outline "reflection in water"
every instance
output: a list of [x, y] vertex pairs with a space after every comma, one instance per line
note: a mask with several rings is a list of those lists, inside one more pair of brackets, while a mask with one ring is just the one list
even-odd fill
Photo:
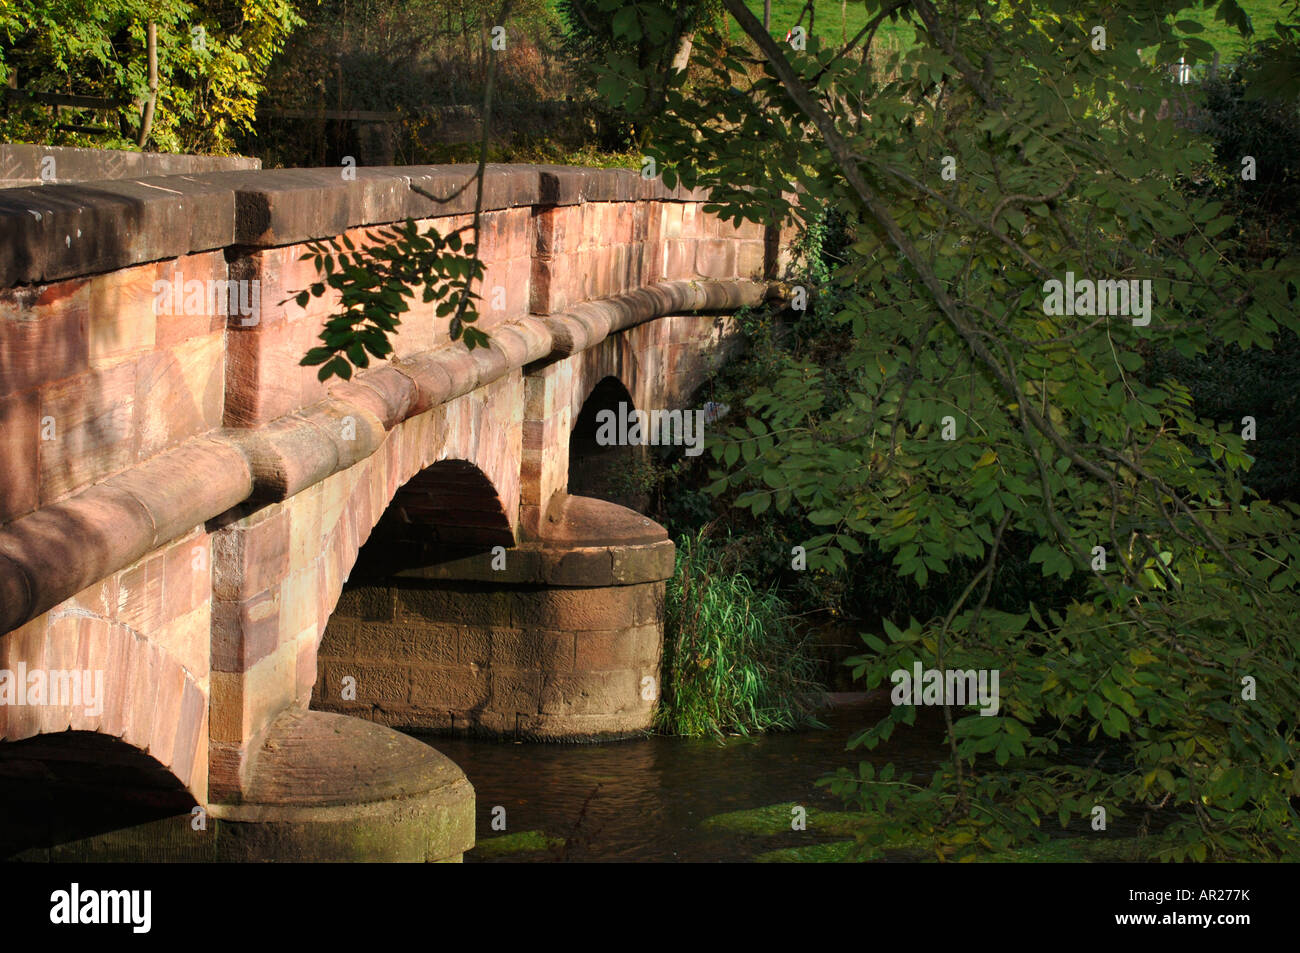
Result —
[[[860, 695], [821, 715], [828, 729], [717, 741], [659, 737], [597, 745], [522, 744], [439, 738], [426, 739], [464, 769], [476, 791], [479, 840], [500, 835], [491, 826], [493, 807], [505, 807], [508, 833], [540, 830], [569, 840], [564, 850], [508, 858], [544, 861], [744, 861], [763, 851], [843, 838], [820, 837], [814, 829], [768, 838], [701, 829], [701, 822], [714, 815], [790, 801], [814, 808], [843, 809], [843, 804], [813, 782], [840, 766], [855, 766], [860, 760], [893, 761], [901, 769], [927, 774], [943, 756], [941, 723], [919, 725], [876, 752], [846, 751], [847, 739], [874, 722], [889, 704], [887, 692], [865, 699]], [[478, 860], [471, 850], [466, 861]]]

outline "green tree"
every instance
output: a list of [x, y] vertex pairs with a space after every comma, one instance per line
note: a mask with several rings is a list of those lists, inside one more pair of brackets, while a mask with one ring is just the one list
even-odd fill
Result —
[[159, 92], [147, 145], [162, 151], [231, 152], [235, 130], [250, 128], [262, 82], [271, 59], [300, 20], [291, 0], [118, 0], [3, 0], [0, 4], [0, 84], [16, 73], [22, 89], [126, 100], [128, 104], [115, 111], [117, 137], [91, 140], [59, 129], [48, 108], [12, 106], [0, 121], [0, 135], [9, 140], [74, 145], [133, 145], [140, 130], [143, 104], [148, 94], [146, 32], [149, 21], [157, 27]]
[[[751, 512], [798, 510], [825, 531], [808, 542], [812, 564], [843, 569], [868, 543], [891, 555], [898, 573], [937, 588], [961, 561], [981, 566], [934, 617], [888, 619], [884, 639], [870, 634], [856, 671], [873, 688], [912, 668], [997, 670], [1002, 694], [996, 715], [947, 701], [941, 705], [951, 758], [928, 778], [865, 765], [828, 780], [834, 790], [889, 821], [870, 836], [937, 832], [941, 853], [954, 857], [1044, 838], [1044, 820], [1091, 833], [1101, 807], [1110, 823], [1127, 816], [1159, 834], [1150, 847], [1164, 859], [1298, 856], [1296, 825], [1300, 543], [1296, 506], [1253, 498], [1242, 482], [1253, 461], [1241, 434], [1198, 417], [1186, 387], [1173, 378], [1146, 381], [1147, 355], [1169, 349], [1191, 356], [1219, 344], [1268, 349], [1279, 330], [1298, 330], [1296, 259], [1239, 256], [1239, 222], [1187, 183], [1215, 165], [1214, 150], [1179, 117], [1191, 103], [1187, 89], [1170, 83], [1165, 66], [1211, 59], [1197, 23], [1179, 17], [1189, 0], [1010, 0], [940, 5], [927, 0], [866, 0], [870, 24], [843, 50], [775, 42], [741, 0], [724, 0], [749, 42], [729, 43], [713, 32], [695, 38], [704, 73], [687, 96], [673, 80], [647, 146], [668, 181], [709, 188], [723, 217], [771, 222], [838, 209], [848, 218], [852, 260], [835, 275], [839, 326], [852, 331], [848, 384], [796, 355], [747, 401], [751, 425], [715, 442], [718, 492], [739, 487]], [[1011, 614], [988, 601], [997, 562], [1012, 536], [1032, 541], [1031, 561], [1046, 576], [1086, 579], [1084, 594], [1061, 606]], [[636, 112], [658, 81], [624, 58], [608, 66], [602, 88], [615, 104]], [[656, 46], [673, 36], [672, 10], [639, 3], [635, 41]], [[911, 25], [918, 41], [907, 52], [873, 56], [869, 38], [888, 19]], [[916, 721], [916, 707], [900, 703], [856, 741], [873, 748]], [[1057, 309], [1072, 280], [1122, 282], [1134, 299], [1122, 306], [1118, 283]], [[1234, 0], [1221, 0], [1217, 15], [1245, 24]]]

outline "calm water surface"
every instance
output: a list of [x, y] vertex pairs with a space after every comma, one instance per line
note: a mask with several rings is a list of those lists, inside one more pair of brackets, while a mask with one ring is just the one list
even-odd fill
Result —
[[[907, 741], [876, 752], [846, 751], [846, 742], [889, 707], [887, 693], [869, 698], [837, 696], [837, 705], [820, 716], [827, 729], [718, 741], [658, 737], [595, 745], [520, 744], [441, 738], [423, 739], [459, 764], [475, 787], [480, 841], [501, 834], [491, 828], [493, 807], [505, 807], [508, 833], [538, 830], [568, 840], [565, 849], [505, 858], [514, 861], [745, 861], [764, 851], [840, 839], [820, 836], [812, 829], [769, 837], [701, 829], [701, 821], [718, 814], [790, 801], [812, 808], [843, 809], [843, 803], [813, 783], [839, 766], [855, 766], [860, 760], [893, 761], [902, 769], [928, 774], [943, 756], [941, 723], [903, 733]], [[472, 850], [465, 861], [479, 861]]]

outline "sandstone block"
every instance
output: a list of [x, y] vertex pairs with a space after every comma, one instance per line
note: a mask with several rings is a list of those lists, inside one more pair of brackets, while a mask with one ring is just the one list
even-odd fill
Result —
[[582, 672], [625, 670], [635, 670], [657, 663], [660, 643], [663, 635], [662, 625], [647, 625], [616, 631], [580, 632], [575, 634], [576, 652], [575, 670]]
[[91, 366], [97, 368], [107, 367], [127, 359], [138, 358], [155, 347], [157, 314], [154, 284], [160, 274], [157, 265], [147, 264], [105, 273], [89, 280], [89, 357]]
[[221, 426], [224, 396], [224, 335], [218, 332], [177, 344], [173, 348], [149, 353], [138, 362], [136, 377], [136, 460], [144, 460], [188, 438]]
[[211, 641], [211, 666], [214, 672], [244, 673], [275, 652], [281, 645], [280, 628], [281, 594], [278, 586], [240, 601], [214, 600]]
[[545, 715], [562, 715], [611, 714], [644, 707], [650, 704], [641, 700], [639, 678], [633, 672], [596, 672], [547, 676], [541, 692], [541, 713]]
[[40, 500], [39, 475], [40, 421], [38, 393], [34, 390], [0, 398], [0, 483], [6, 490], [0, 496], [0, 525], [36, 509]]
[[318, 649], [318, 656], [322, 659], [328, 659], [334, 661], [351, 659], [356, 656], [358, 621], [336, 614], [329, 621], [323, 633]]
[[295, 410], [303, 404], [302, 377], [298, 363], [305, 354], [302, 344], [301, 322], [282, 322], [228, 333], [226, 344], [227, 377], [224, 416], [226, 426], [238, 428], [254, 427]]
[[117, 621], [139, 633], [147, 635], [157, 631], [167, 620], [168, 607], [164, 598], [165, 575], [165, 553], [156, 552], [120, 574]]
[[510, 716], [516, 713], [534, 713], [539, 710], [541, 689], [543, 680], [543, 673], [493, 669], [491, 676], [491, 695], [487, 705], [489, 710]]
[[213, 592], [217, 599], [234, 601], [260, 593], [271, 588], [286, 578], [289, 564], [289, 512], [279, 507], [267, 512], [254, 522], [230, 525], [213, 535], [216, 570], [213, 576]]
[[186, 679], [173, 745], [171, 768], [176, 777], [201, 799], [208, 796], [208, 699], [192, 680]]
[[419, 708], [462, 711], [485, 705], [491, 696], [490, 676], [486, 671], [457, 666], [453, 667], [415, 667], [411, 668], [410, 703]]
[[175, 615], [159, 629], [149, 635], [163, 652], [191, 674], [194, 679], [203, 679], [210, 674], [212, 610], [212, 604], [205, 602], [188, 612]]
[[494, 587], [466, 584], [458, 587], [401, 587], [397, 592], [400, 620], [408, 618], [462, 625], [511, 628], [515, 609], [515, 598], [511, 591]]
[[124, 468], [133, 462], [133, 422], [136, 366], [129, 363], [68, 378], [48, 385], [41, 390], [42, 438], [40, 444], [41, 504], [52, 502], [83, 486]]
[[167, 765], [172, 763], [186, 680], [185, 671], [178, 665], [164, 663], [158, 668], [158, 693], [148, 752], [162, 764]]
[[127, 700], [128, 715], [122, 739], [137, 747], [147, 750], [155, 725], [153, 716], [157, 702], [161, 664], [160, 654], [153, 644], [141, 639], [137, 641], [129, 653], [128, 670], [129, 696]]
[[340, 596], [333, 615], [356, 620], [388, 622], [396, 619], [397, 607], [397, 596], [395, 590], [385, 585], [357, 585], [345, 589]]
[[356, 678], [356, 699], [361, 702], [393, 703], [405, 703], [410, 696], [411, 686], [411, 671], [405, 663], [386, 661], [358, 662], [342, 666], [348, 670], [346, 674]]
[[20, 287], [0, 292], [0, 397], [82, 373], [89, 369], [88, 321], [89, 317], [89, 285], [83, 278], [42, 286]]
[[578, 589], [544, 588], [516, 593], [517, 617], [519, 626], [579, 631], [621, 629], [634, 625], [637, 613], [636, 595], [628, 591], [637, 587], [606, 587], [591, 589]]
[[[167, 286], [154, 284], [160, 292], [169, 291], [171, 296], [155, 295], [150, 303], [151, 310], [155, 310], [155, 347], [163, 349], [225, 329], [229, 316], [229, 275], [224, 253], [218, 249], [154, 264], [154, 282], [168, 282]], [[236, 299], [237, 310], [245, 299]], [[251, 305], [251, 287], [246, 296]]]

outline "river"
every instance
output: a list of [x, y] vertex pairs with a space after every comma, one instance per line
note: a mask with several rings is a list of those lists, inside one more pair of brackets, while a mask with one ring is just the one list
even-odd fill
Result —
[[844, 804], [814, 783], [837, 767], [892, 760], [902, 769], [928, 773], [943, 756], [941, 724], [899, 733], [906, 738], [876, 752], [846, 751], [848, 740], [888, 708], [888, 694], [832, 696], [835, 704], [820, 715], [827, 728], [718, 741], [655, 736], [606, 744], [566, 745], [439, 738], [422, 739], [447, 755], [465, 771], [476, 791], [479, 842], [505, 834], [534, 831], [565, 840], [563, 847], [485, 859], [476, 849], [465, 856], [466, 863], [489, 860], [594, 862], [603, 861], [715, 862], [752, 860], [765, 851], [845, 839], [809, 829], [762, 836], [713, 828], [703, 823], [714, 815], [790, 802], [812, 809], [843, 810]]

